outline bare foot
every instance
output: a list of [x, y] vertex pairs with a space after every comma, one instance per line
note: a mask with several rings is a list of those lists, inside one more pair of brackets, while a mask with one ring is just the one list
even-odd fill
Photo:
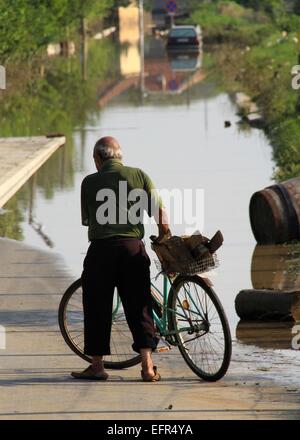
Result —
[[143, 375], [145, 378], [150, 379], [155, 376], [155, 371], [154, 373], [153, 367], [152, 369], [142, 370], [143, 371]]

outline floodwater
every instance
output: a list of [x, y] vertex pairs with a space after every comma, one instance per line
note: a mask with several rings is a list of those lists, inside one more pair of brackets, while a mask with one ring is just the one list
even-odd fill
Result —
[[[139, 57], [138, 41], [135, 35], [131, 35], [131, 41], [114, 42], [115, 69], [111, 83], [98, 81], [97, 74], [89, 79], [95, 90], [93, 99], [86, 105], [84, 95], [76, 103], [76, 115], [69, 126], [68, 144], [54, 155], [6, 206], [7, 214], [1, 215], [3, 235], [22, 240], [31, 245], [55, 251], [63, 256], [70, 271], [75, 277], [80, 277], [84, 255], [88, 246], [87, 231], [81, 224], [80, 213], [80, 187], [82, 179], [95, 170], [92, 154], [94, 144], [101, 136], [108, 135], [116, 137], [122, 147], [126, 164], [144, 169], [151, 177], [158, 188], [185, 190], [204, 190], [203, 220], [204, 224], [203, 233], [210, 237], [220, 228], [225, 238], [224, 245], [219, 252], [220, 267], [210, 274], [216, 290], [228, 315], [234, 338], [239, 319], [235, 313], [234, 300], [240, 290], [261, 286], [261, 280], [253, 267], [253, 254], [257, 253], [256, 245], [250, 226], [248, 208], [251, 194], [271, 184], [274, 165], [272, 158], [272, 149], [263, 133], [256, 129], [242, 129], [238, 123], [237, 109], [229, 95], [219, 90], [218, 86], [208, 77], [204, 78], [203, 58], [183, 55], [170, 59], [165, 52], [163, 40], [149, 36], [145, 40], [145, 59]], [[276, 276], [282, 279], [278, 286], [286, 288], [287, 277], [283, 270], [279, 259], [268, 271], [268, 288], [274, 286]], [[173, 234], [181, 234], [192, 231], [186, 224], [175, 224], [171, 215], [170, 221]], [[237, 331], [237, 339], [246, 343], [253, 342], [248, 327], [245, 334], [240, 326]], [[282, 324], [285, 342], [280, 348], [289, 348], [290, 324]], [[149, 248], [149, 236], [156, 233], [155, 225], [147, 225], [145, 239]], [[11, 226], [3, 229], [3, 224], [7, 215]], [[277, 346], [266, 343], [262, 335], [263, 347]], [[232, 126], [225, 128], [224, 121], [230, 121]], [[300, 281], [298, 276], [293, 285], [297, 287]], [[49, 120], [48, 131], [53, 131]]]

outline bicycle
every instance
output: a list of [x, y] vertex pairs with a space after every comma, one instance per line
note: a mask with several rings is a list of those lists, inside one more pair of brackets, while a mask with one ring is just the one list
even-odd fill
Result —
[[[198, 275], [218, 266], [215, 255], [212, 262], [211, 256], [209, 261], [201, 260], [201, 264], [196, 265], [189, 273], [171, 274], [161, 271], [163, 278], [163, 287], [162, 292], [151, 280], [151, 293], [153, 300], [153, 316], [157, 334], [166, 344], [170, 348], [174, 346], [178, 348], [186, 363], [196, 375], [206, 381], [216, 381], [222, 378], [226, 373], [230, 364], [232, 345], [229, 325], [222, 305], [209, 280]], [[72, 284], [65, 292], [60, 303], [58, 316], [60, 329], [65, 341], [71, 350], [87, 362], [91, 362], [91, 358], [83, 353], [83, 318], [81, 278]], [[131, 349], [132, 337], [126, 321], [121, 302], [116, 291], [114, 296], [111, 341], [112, 354], [105, 357], [105, 367], [109, 369], [122, 369], [136, 365], [141, 362], [141, 357]]]

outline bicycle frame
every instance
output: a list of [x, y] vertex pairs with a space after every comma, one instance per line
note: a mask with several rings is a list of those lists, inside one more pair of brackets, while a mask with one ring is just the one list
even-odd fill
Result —
[[[151, 284], [151, 288], [163, 299], [160, 302], [153, 294], [152, 296], [153, 300], [162, 308], [162, 315], [161, 319], [153, 309], [153, 315], [154, 321], [161, 335], [166, 337], [170, 336], [174, 336], [180, 332], [185, 332], [190, 330], [190, 327], [183, 327], [178, 330], [169, 330], [168, 325], [168, 316], [169, 312], [173, 312], [182, 317], [189, 320], [187, 313], [184, 315], [168, 307], [168, 303], [169, 287], [173, 285], [171, 278], [167, 274], [163, 273], [163, 289], [162, 293], [152, 281]], [[193, 314], [198, 314], [202, 321], [206, 321], [206, 318], [200, 313], [193, 311]], [[197, 307], [191, 295], [188, 292], [188, 295], [192, 303]], [[184, 308], [181, 309], [184, 310]]]
[[[168, 338], [174, 336], [179, 333], [182, 332], [190, 331], [191, 327], [182, 327], [176, 330], [169, 330], [169, 318], [168, 316], [170, 312], [174, 313], [178, 316], [184, 318], [187, 322], [190, 320], [187, 312], [185, 312], [182, 303], [181, 308], [185, 314], [179, 313], [179, 312], [168, 307], [168, 302], [169, 292], [170, 288], [173, 284], [172, 280], [170, 276], [163, 272], [162, 271], [163, 279], [163, 288], [162, 293], [158, 288], [152, 281], [151, 284], [151, 290], [155, 291], [156, 295], [152, 295], [153, 300], [157, 303], [162, 310], [162, 317], [159, 317], [153, 309], [153, 318], [157, 328], [161, 336]], [[121, 300], [118, 294], [117, 299], [113, 312], [113, 317], [118, 311], [121, 304]], [[194, 310], [189, 312], [199, 316], [200, 320], [206, 323], [206, 318], [200, 312], [198, 313]], [[186, 292], [188, 297], [190, 301], [195, 307], [197, 310], [197, 306], [192, 296], [187, 290]], [[159, 294], [159, 299], [155, 296]]]
[[152, 294], [152, 298], [156, 301], [159, 306], [163, 305], [162, 310], [162, 318], [158, 317], [157, 313], [153, 310], [153, 316], [155, 323], [159, 330], [162, 335], [167, 335], [168, 329], [168, 309], [167, 305], [168, 301], [168, 294], [171, 283], [167, 275], [164, 274], [163, 277], [163, 292], [162, 292], [156, 287], [154, 283], [151, 282], [151, 288], [155, 290], [155, 292], [159, 294], [162, 299], [162, 302], [158, 301]]

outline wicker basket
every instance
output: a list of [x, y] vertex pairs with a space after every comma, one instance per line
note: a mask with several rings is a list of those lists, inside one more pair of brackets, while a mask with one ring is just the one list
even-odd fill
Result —
[[[194, 275], [204, 273], [212, 270], [219, 267], [219, 261], [217, 255], [213, 254], [208, 257], [205, 257], [199, 260], [195, 260], [184, 263], [181, 263], [177, 271], [176, 272], [181, 274], [190, 275]], [[165, 271], [163, 264], [159, 260], [155, 260], [156, 268], [161, 272], [171, 272], [169, 271]]]

